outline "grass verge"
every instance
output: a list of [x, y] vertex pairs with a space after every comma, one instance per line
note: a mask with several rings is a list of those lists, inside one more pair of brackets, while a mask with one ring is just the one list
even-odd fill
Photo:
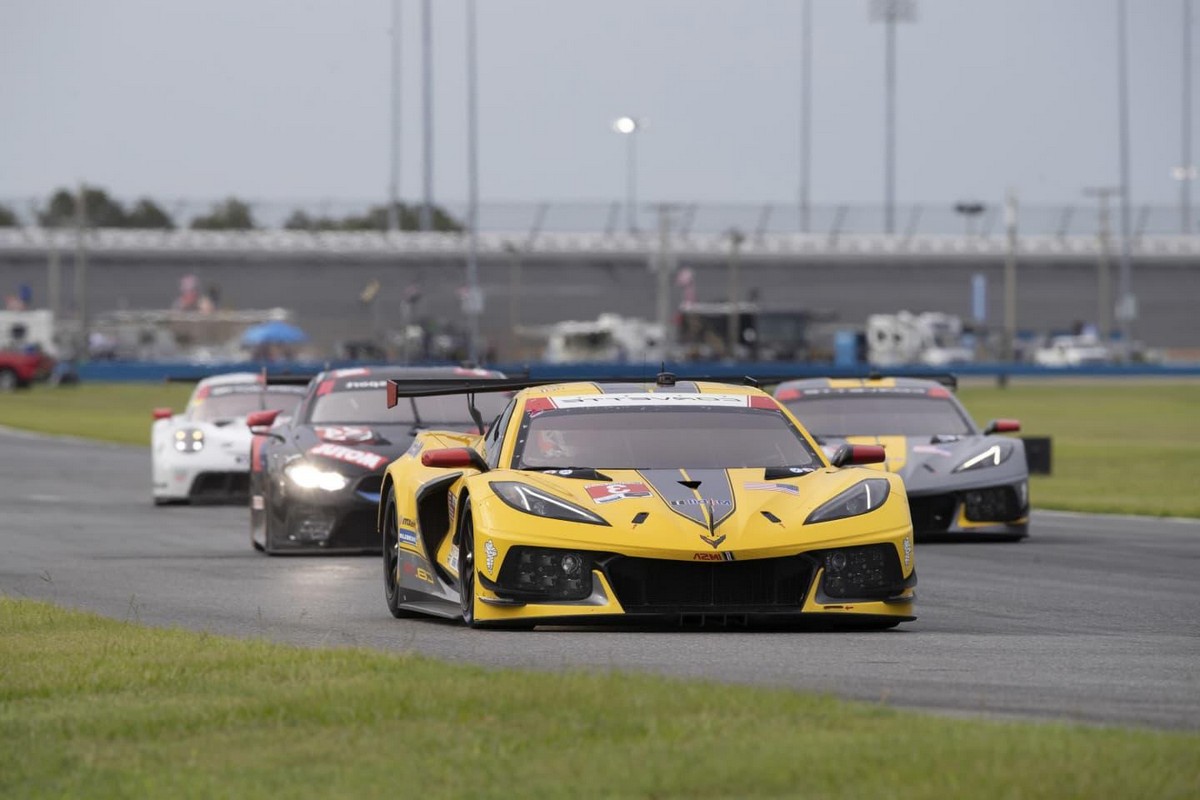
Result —
[[932, 798], [1193, 797], [1200, 782], [1200, 735], [1038, 723], [955, 720], [793, 692], [629, 675], [497, 671], [357, 650], [308, 650], [175, 630], [149, 629], [32, 601], [0, 598], [0, 796], [295, 797], [363, 796], [440, 797], [711, 797]]
[[1022, 435], [1044, 435], [1053, 437], [1053, 475], [1031, 478], [1031, 496], [1033, 507], [1105, 513], [1200, 517], [1200, 381], [1169, 383], [1107, 381], [1103, 382], [1016, 384], [1002, 390], [994, 387], [966, 386], [958, 394], [980, 425], [998, 417], [1016, 417], [1022, 421]]
[[[997, 417], [1017, 417], [1023, 422], [1023, 434], [1053, 436], [1054, 475], [1033, 478], [1031, 490], [1035, 507], [1094, 512], [1200, 517], [1200, 382], [1157, 383], [1120, 381], [1074, 383], [1046, 382], [1015, 384], [1003, 390], [990, 386], [964, 386], [959, 395], [980, 424]], [[133, 444], [148, 444], [151, 408], [162, 406], [182, 409], [191, 390], [191, 384], [92, 384], [54, 389], [46, 386], [0, 396], [0, 425]]]

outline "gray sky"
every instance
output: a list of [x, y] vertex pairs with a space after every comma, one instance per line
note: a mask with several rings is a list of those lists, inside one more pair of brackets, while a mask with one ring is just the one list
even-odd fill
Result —
[[[0, 197], [35, 195], [82, 178], [122, 196], [358, 199], [385, 196], [388, 172], [390, 0], [0, 0]], [[624, 193], [624, 142], [609, 126], [622, 113], [645, 117], [650, 125], [639, 136], [639, 197], [645, 200], [795, 202], [798, 177], [800, 0], [479, 0], [481, 192], [484, 201], [560, 199], [618, 200]], [[919, 22], [899, 28], [898, 202], [943, 202], [967, 196], [997, 201], [1011, 185], [1025, 202], [1081, 201], [1082, 186], [1117, 182], [1115, 0], [919, 0]], [[868, 0], [814, 0], [813, 203], [882, 202], [883, 28], [868, 21]], [[1179, 186], [1168, 173], [1180, 159], [1182, 0], [1133, 0], [1129, 9], [1134, 202], [1175, 203]], [[465, 197], [465, 125], [464, 20], [462, 0], [435, 0], [436, 194], [447, 201]], [[418, 2], [405, 0], [403, 195], [419, 195]]]

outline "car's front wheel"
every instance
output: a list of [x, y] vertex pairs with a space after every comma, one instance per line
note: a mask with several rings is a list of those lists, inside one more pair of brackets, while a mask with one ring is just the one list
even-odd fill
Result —
[[458, 562], [460, 605], [462, 620], [469, 627], [476, 627], [475, 614], [475, 594], [474, 529], [469, 498], [462, 512], [462, 520], [459, 539], [459, 558]]
[[389, 488], [385, 501], [382, 529], [382, 549], [384, 576], [385, 600], [392, 617], [403, 618], [414, 616], [414, 613], [402, 607], [401, 602], [399, 582], [399, 557], [398, 518], [393, 490]]

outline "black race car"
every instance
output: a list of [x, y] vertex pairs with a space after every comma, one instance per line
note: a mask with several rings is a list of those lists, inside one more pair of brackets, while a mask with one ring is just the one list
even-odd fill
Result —
[[504, 377], [501, 372], [450, 367], [370, 367], [321, 372], [309, 381], [307, 392], [293, 417], [276, 425], [277, 410], [253, 413], [247, 421], [255, 437], [251, 450], [250, 504], [251, 512], [250, 539], [255, 549], [271, 554], [294, 552], [379, 552], [381, 547], [376, 518], [383, 475], [388, 464], [408, 450], [417, 432], [425, 428], [479, 431], [480, 421], [494, 418], [508, 400], [502, 394], [479, 394], [479, 417], [473, 418], [461, 399], [441, 397], [415, 398], [393, 409], [387, 408], [385, 388], [389, 380], [450, 382]]

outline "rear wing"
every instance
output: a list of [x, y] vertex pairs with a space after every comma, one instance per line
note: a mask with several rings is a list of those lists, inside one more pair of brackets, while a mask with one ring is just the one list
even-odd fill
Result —
[[[670, 387], [681, 381], [723, 383], [731, 385], [751, 386], [758, 388], [814, 376], [783, 375], [705, 376], [678, 375], [664, 371], [652, 377], [644, 374], [636, 376], [564, 377], [535, 379], [527, 378], [507, 378], [481, 379], [477, 377], [417, 379], [392, 379], [387, 382], [387, 407], [392, 408], [403, 398], [458, 395], [472, 395], [483, 392], [517, 391], [535, 387], [574, 382], [653, 384], [660, 387]], [[923, 374], [904, 376], [937, 381], [953, 391], [957, 386], [957, 378], [950, 374]], [[849, 376], [839, 374], [839, 378], [853, 377], [877, 379], [883, 376], [873, 373], [869, 375]]]

